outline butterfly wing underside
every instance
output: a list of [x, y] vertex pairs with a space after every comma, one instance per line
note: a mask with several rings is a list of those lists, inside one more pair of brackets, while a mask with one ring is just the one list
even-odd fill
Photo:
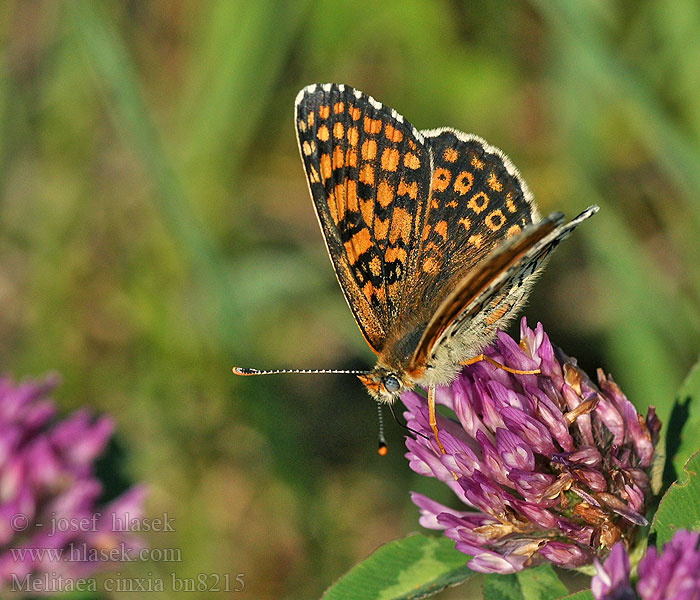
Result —
[[313, 201], [329, 254], [343, 292], [360, 330], [375, 353], [381, 352], [388, 332], [396, 321], [406, 281], [413, 269], [429, 195], [431, 164], [431, 155], [424, 145], [421, 134], [397, 113], [358, 91], [343, 84], [311, 85], [301, 91], [296, 101], [295, 118], [299, 147]]
[[[582, 222], [597, 212], [598, 206], [592, 206], [566, 224], [561, 224], [562, 213], [555, 213], [528, 228], [521, 234], [492, 253], [466, 276], [443, 302], [426, 327], [413, 355], [409, 369], [420, 372], [447, 357], [439, 355], [448, 351], [457, 344], [450, 344], [453, 338], [485, 331], [490, 325], [513, 313], [524, 299], [534, 278], [544, 265], [544, 261], [560, 242], [564, 239]], [[489, 323], [495, 312], [497, 317]], [[471, 358], [465, 355], [462, 360]]]

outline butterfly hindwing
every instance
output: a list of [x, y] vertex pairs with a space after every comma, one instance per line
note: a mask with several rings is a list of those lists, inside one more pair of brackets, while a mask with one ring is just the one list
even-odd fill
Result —
[[[448, 128], [420, 131], [432, 156], [431, 192], [421, 236], [420, 248], [416, 255], [416, 267], [408, 284], [407, 294], [429, 310], [434, 310], [451, 290], [448, 284], [462, 277], [504, 241], [519, 234], [526, 227], [539, 220], [537, 210], [529, 190], [508, 158], [499, 150], [478, 137]], [[416, 308], [407, 304], [404, 308], [410, 313]]]
[[315, 208], [335, 271], [352, 312], [365, 338], [376, 353], [381, 351], [388, 331], [395, 322], [407, 275], [412, 271], [430, 188], [431, 158], [420, 133], [397, 113], [358, 91], [343, 84], [311, 85], [301, 91], [297, 99], [295, 118], [300, 151]]
[[524, 232], [503, 245], [476, 266], [455, 288], [438, 309], [425, 329], [412, 358], [410, 369], [421, 370], [437, 359], [440, 351], [450, 352], [450, 346], [458, 347], [461, 336], [467, 336], [471, 339], [488, 339], [487, 331], [495, 330], [495, 325], [502, 326], [524, 299], [535, 277], [549, 255], [579, 224], [597, 212], [598, 208], [594, 206], [587, 209], [568, 223], [561, 225], [562, 213], [555, 213], [538, 223], [527, 228]]
[[515, 168], [503, 153], [476, 136], [450, 129], [443, 128], [421, 132], [433, 156], [433, 167], [429, 215], [424, 227], [425, 242], [423, 252], [427, 259], [436, 249], [444, 249], [439, 266], [443, 272], [450, 275], [458, 271], [466, 272], [497, 247], [503, 240], [518, 234], [526, 227], [539, 219], [531, 194]]
[[386, 362], [403, 366], [409, 362], [424, 329], [437, 310], [461, 280], [492, 252], [520, 234], [540, 218], [529, 190], [510, 160], [499, 150], [478, 137], [448, 128], [420, 131], [432, 156], [431, 193], [421, 234], [420, 247], [416, 254], [415, 266], [408, 281], [405, 297], [412, 299], [403, 305], [396, 324], [388, 334], [385, 356]]

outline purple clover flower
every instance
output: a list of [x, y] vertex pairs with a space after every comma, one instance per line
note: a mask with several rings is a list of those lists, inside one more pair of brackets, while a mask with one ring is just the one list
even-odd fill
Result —
[[680, 529], [664, 547], [660, 555], [654, 547], [648, 549], [638, 565], [638, 579], [634, 587], [630, 581], [630, 568], [628, 555], [622, 542], [615, 544], [603, 565], [595, 560], [596, 574], [591, 581], [591, 590], [595, 600], [623, 600], [627, 599], [656, 600], [700, 600], [700, 533]]
[[485, 354], [502, 365], [519, 370], [541, 369], [538, 375], [513, 375], [484, 361], [467, 366], [450, 386], [437, 389], [436, 402], [454, 411], [457, 421], [438, 415], [439, 436], [446, 453], [442, 454], [429, 427], [426, 400], [414, 391], [402, 395], [408, 427], [420, 434], [406, 439], [410, 466], [416, 473], [437, 478], [448, 485], [469, 510], [457, 511], [414, 492], [411, 497], [421, 512], [420, 523], [427, 528], [443, 530], [460, 551], [473, 557], [467, 566], [481, 572], [510, 573], [547, 561], [569, 569], [591, 562], [595, 556], [605, 556], [618, 539], [631, 543], [637, 527], [648, 524], [644, 516], [651, 493], [649, 475], [660, 425], [652, 407], [643, 420], [610, 377], [598, 369], [596, 386], [574, 361], [552, 345], [540, 324], [532, 331], [522, 319], [520, 345], [502, 331]]
[[106, 507], [97, 504], [102, 488], [94, 473], [94, 463], [103, 450], [113, 431], [113, 421], [107, 417], [93, 418], [87, 410], [79, 410], [63, 421], [56, 420], [56, 406], [47, 396], [56, 384], [55, 378], [14, 384], [8, 379], [0, 378], [0, 591], [20, 582], [31, 590], [35, 587], [31, 582], [40, 578], [45, 588], [52, 589], [52, 582], [89, 576], [109, 565], [108, 560], [116, 558], [120, 551], [135, 551], [143, 546], [138, 539], [125, 533], [112, 531], [113, 519], [130, 520], [142, 518], [145, 488], [134, 486]]

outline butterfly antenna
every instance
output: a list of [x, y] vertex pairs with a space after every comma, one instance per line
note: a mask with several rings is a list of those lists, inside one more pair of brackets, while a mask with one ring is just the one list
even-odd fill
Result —
[[377, 399], [378, 422], [379, 426], [378, 443], [378, 449], [377, 451], [380, 456], [385, 456], [388, 451], [385, 437], [384, 432], [384, 424], [382, 408], [382, 402]]
[[427, 436], [409, 427], [405, 424], [400, 422], [394, 410], [393, 404], [390, 404], [390, 409], [393, 417], [396, 424], [410, 432], [427, 440], [428, 438]]
[[279, 374], [352, 374], [357, 375], [370, 373], [369, 371], [359, 370], [345, 370], [323, 369], [288, 369], [266, 370], [262, 370], [238, 367], [233, 366], [232, 370], [233, 374], [241, 376], [253, 376]]

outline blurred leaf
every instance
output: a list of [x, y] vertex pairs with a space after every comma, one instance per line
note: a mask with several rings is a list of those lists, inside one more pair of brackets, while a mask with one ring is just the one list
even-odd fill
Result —
[[521, 589], [516, 574], [505, 575], [493, 574], [484, 575], [482, 588], [484, 600], [524, 600], [524, 595]]
[[196, 220], [188, 205], [178, 178], [164, 151], [159, 135], [150, 118], [133, 63], [116, 31], [108, 19], [103, 16], [99, 4], [71, 1], [68, 5], [73, 25], [81, 36], [85, 45], [86, 55], [95, 71], [96, 81], [104, 90], [115, 126], [134, 148], [154, 186], [154, 198], [177, 240], [183, 242], [202, 262], [212, 258], [213, 248], [200, 227], [194, 226]]
[[561, 600], [593, 600], [592, 594], [590, 590], [584, 590], [562, 597]]
[[366, 600], [375, 599], [391, 600], [424, 598], [437, 593], [447, 587], [457, 585], [467, 579], [474, 573], [464, 565], [468, 559], [465, 555], [455, 550], [453, 541], [443, 537], [433, 537], [417, 534], [391, 542], [381, 547], [365, 560], [357, 565], [330, 588], [326, 592], [323, 597], [328, 600]]
[[666, 435], [666, 443], [665, 447], [666, 459], [663, 479], [666, 487], [677, 479], [689, 457], [697, 450], [698, 440], [698, 432], [700, 432], [700, 361], [693, 368], [682, 385], [676, 399], [665, 427]]
[[[589, 106], [584, 99], [594, 102], [578, 73], [578, 58], [576, 45], [569, 45], [569, 39], [562, 38], [561, 58], [565, 81], [563, 100], [557, 105], [569, 137], [567, 145], [572, 151], [570, 166], [573, 188], [579, 197], [601, 206], [601, 211], [583, 233], [596, 259], [595, 264], [606, 301], [600, 305], [610, 313], [601, 315], [610, 367], [605, 369], [612, 371], [626, 394], [640, 410], [652, 404], [657, 406], [660, 418], [664, 421], [669, 413], [672, 399], [683, 374], [674, 347], [688, 347], [694, 344], [687, 320], [675, 316], [685, 312], [657, 266], [652, 261], [634, 235], [628, 215], [615, 209], [615, 204], [605, 199], [605, 189], [598, 190], [593, 184], [605, 175], [599, 171], [605, 167], [596, 158], [598, 149], [588, 124], [595, 119], [590, 113], [581, 114], [581, 105]], [[641, 359], [653, 365], [655, 369], [639, 369]]]
[[483, 591], [485, 600], [547, 600], [567, 594], [567, 590], [550, 564], [545, 564], [537, 567], [526, 569], [517, 573], [508, 575], [501, 575], [491, 574], [484, 577]]
[[[185, 80], [190, 84], [185, 93], [184, 112], [181, 124], [187, 128], [189, 142], [185, 152], [189, 157], [194, 157], [197, 168], [204, 168], [207, 175], [219, 162], [226, 169], [236, 168], [244, 150], [248, 148], [257, 125], [264, 116], [274, 85], [281, 74], [290, 54], [290, 47], [303, 24], [309, 1], [281, 3], [276, 0], [259, 0], [255, 2], [232, 2], [228, 0], [220, 0], [202, 5], [202, 27], [192, 45], [198, 50], [190, 67], [191, 75]], [[291, 125], [291, 97], [289, 112]]]
[[190, 270], [205, 282], [212, 295], [204, 306], [210, 311], [209, 326], [217, 336], [222, 332], [221, 321], [225, 320], [223, 330], [231, 335], [238, 330], [241, 315], [235, 316], [224, 308], [235, 299], [235, 289], [230, 283], [223, 268], [220, 253], [199, 222], [189, 205], [179, 177], [165, 153], [160, 137], [149, 115], [133, 63], [113, 26], [102, 13], [102, 5], [89, 2], [71, 2], [67, 4], [73, 26], [79, 33], [85, 45], [86, 57], [94, 69], [97, 83], [104, 89], [114, 124], [135, 151], [153, 188], [152, 197], [176, 244], [190, 262]]
[[651, 526], [651, 533], [656, 535], [655, 545], [659, 549], [672, 538], [674, 533], [679, 529], [700, 530], [700, 504], [698, 500], [700, 496], [700, 450], [687, 461], [683, 468], [683, 472], [678, 481], [673, 484], [662, 498]]
[[[669, 310], [669, 306], [676, 306], [673, 300], [665, 291], [663, 285], [649, 285], [657, 278], [629, 234], [627, 229], [614, 212], [602, 209], [594, 229], [588, 233], [605, 280], [611, 282], [608, 292], [614, 300], [610, 302], [611, 309], [616, 311], [619, 317], [612, 316], [613, 321], [608, 332], [615, 360], [614, 371], [617, 380], [626, 382], [623, 389], [638, 409], [642, 410], [649, 405], [655, 405], [660, 418], [665, 421], [670, 412], [676, 386], [682, 375], [677, 361], [668, 348], [669, 337], [678, 329], [678, 322], [673, 323], [675, 311]], [[639, 369], [639, 360], [647, 361], [654, 369]], [[615, 244], [609, 243], [614, 238]]]
[[542, 600], [564, 594], [568, 591], [557, 575], [551, 564], [545, 564], [534, 568], [526, 569], [516, 574], [518, 582], [523, 593], [524, 600]]
[[638, 73], [624, 65], [615, 51], [605, 41], [604, 30], [590, 12], [590, 2], [555, 2], [551, 0], [533, 0], [535, 4], [549, 23], [572, 47], [577, 59], [577, 74], [585, 78], [586, 85], [593, 85], [596, 91], [610, 100], [626, 99], [628, 122], [647, 149], [665, 169], [679, 187], [685, 191], [689, 216], [700, 224], [700, 204], [695, 200], [700, 194], [700, 171], [697, 167], [700, 156], [700, 144], [679, 128]]

